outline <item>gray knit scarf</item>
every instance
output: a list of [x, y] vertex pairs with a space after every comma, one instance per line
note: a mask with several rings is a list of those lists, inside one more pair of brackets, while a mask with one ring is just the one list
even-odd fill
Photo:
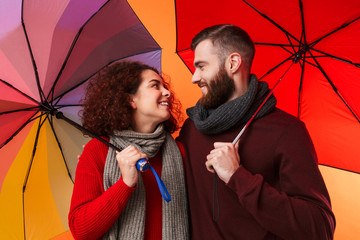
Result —
[[[170, 134], [165, 131], [163, 125], [159, 125], [153, 133], [147, 134], [135, 132], [131, 130], [126, 130], [117, 132], [110, 138], [110, 142], [121, 149], [123, 149], [130, 145], [134, 146], [150, 158], [154, 157], [160, 149], [162, 152], [162, 168], [161, 177], [171, 197], [171, 202], [166, 202], [163, 198], [162, 203], [162, 239], [189, 239], [189, 234], [187, 208], [187, 201], [183, 165], [181, 154], [175, 141]], [[144, 236], [145, 222], [145, 202], [146, 200], [145, 189], [140, 175], [136, 189], [132, 194], [125, 208], [118, 219], [104, 236], [104, 239], [116, 240], [119, 239], [143, 240]], [[109, 147], [109, 149], [104, 169], [104, 189], [106, 190], [118, 181], [121, 175], [116, 158], [116, 151]]]
[[[235, 126], [246, 123], [256, 111], [268, 94], [270, 90], [267, 83], [258, 81], [256, 75], [251, 75], [247, 92], [243, 95], [231, 101], [225, 103], [214, 109], [207, 109], [198, 103], [193, 107], [187, 109], [187, 114], [194, 123], [197, 129], [204, 134], [216, 134], [221, 133]], [[260, 118], [273, 110], [276, 104], [276, 99], [272, 94], [256, 115], [255, 119]]]

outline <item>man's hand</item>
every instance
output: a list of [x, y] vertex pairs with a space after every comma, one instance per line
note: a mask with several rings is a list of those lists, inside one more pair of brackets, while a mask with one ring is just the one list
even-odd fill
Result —
[[220, 179], [227, 184], [231, 177], [234, 173], [239, 167], [240, 163], [240, 157], [238, 153], [239, 141], [234, 145], [232, 143], [224, 142], [214, 142], [214, 148], [207, 156], [207, 160], [205, 164], [208, 170], [213, 173], [217, 173]]

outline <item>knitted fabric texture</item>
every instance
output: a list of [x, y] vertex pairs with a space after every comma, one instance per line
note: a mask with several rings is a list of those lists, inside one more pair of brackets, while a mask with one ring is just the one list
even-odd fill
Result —
[[[270, 91], [267, 83], [258, 81], [256, 75], [251, 75], [247, 92], [243, 95], [231, 101], [225, 103], [214, 109], [207, 109], [198, 103], [193, 107], [187, 109], [187, 114], [194, 123], [199, 131], [205, 134], [218, 134], [230, 129], [235, 126], [246, 123], [252, 116], [263, 102]], [[276, 104], [276, 99], [272, 94], [254, 118], [257, 119], [265, 115], [273, 110]]]
[[[162, 203], [162, 239], [188, 239], [189, 235], [186, 192], [183, 165], [180, 152], [175, 141], [170, 134], [164, 131], [163, 125], [159, 125], [153, 133], [138, 133], [131, 130], [127, 130], [115, 132], [110, 138], [110, 142], [122, 150], [131, 144], [150, 158], [154, 157], [160, 149], [162, 152], [162, 179], [171, 197], [171, 202], [166, 202], [163, 198]], [[131, 196], [125, 208], [115, 223], [104, 236], [104, 239], [116, 240], [117, 239], [123, 239], [142, 240], [144, 236], [145, 222], [145, 203], [146, 199], [145, 190], [140, 174], [136, 189]], [[114, 184], [120, 179], [121, 173], [116, 160], [116, 150], [109, 148], [104, 170], [104, 189], [106, 190]]]

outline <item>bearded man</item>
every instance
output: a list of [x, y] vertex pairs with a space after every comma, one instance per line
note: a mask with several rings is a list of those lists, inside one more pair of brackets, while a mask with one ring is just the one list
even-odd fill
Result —
[[[183, 144], [186, 153], [185, 168], [190, 210], [192, 239], [247, 239], [251, 240], [264, 239], [295, 239], [308, 240], [332, 239], [335, 227], [335, 218], [331, 209], [330, 198], [317, 164], [317, 156], [311, 139], [303, 122], [275, 107], [276, 99], [273, 95], [269, 98], [236, 144], [231, 144], [239, 132], [257, 110], [270, 91], [266, 82], [259, 81], [250, 71], [255, 51], [254, 43], [245, 31], [235, 25], [216, 25], [203, 30], [194, 37], [191, 47], [195, 54], [194, 63], [195, 71], [191, 81], [200, 87], [203, 95], [194, 107], [187, 109], [188, 118], [182, 127], [178, 140]], [[216, 182], [216, 175], [220, 180]]]

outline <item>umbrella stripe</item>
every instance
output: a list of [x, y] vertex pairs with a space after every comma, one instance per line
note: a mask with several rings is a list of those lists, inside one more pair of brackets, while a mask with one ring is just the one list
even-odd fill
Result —
[[69, 205], [73, 184], [68, 177], [66, 170], [63, 164], [63, 160], [58, 152], [56, 144], [49, 126], [48, 117], [45, 117], [39, 125], [38, 132], [38, 140], [36, 143], [36, 152], [32, 159], [31, 170], [28, 176], [26, 188], [24, 192], [25, 230], [26, 234], [26, 238], [31, 239], [35, 238], [44, 239], [48, 239], [56, 233], [63, 231], [67, 228], [67, 214], [69, 210]]
[[64, 69], [67, 64], [69, 58], [78, 40], [80, 35], [84, 28], [93, 17], [98, 14], [99, 11], [105, 7], [109, 2], [109, 0], [103, 4], [103, 6], [96, 11], [83, 25], [79, 30], [74, 39], [65, 59], [55, 80], [47, 97], [48, 98], [49, 98], [51, 94], [51, 103], [54, 99], [54, 93], [55, 87]]
[[72, 176], [70, 172], [69, 168], [67, 164], [67, 161], [65, 161], [65, 157], [63, 151], [63, 149], [59, 140], [55, 131], [53, 124], [53, 120], [54, 119], [50, 118], [49, 119], [50, 126], [55, 138], [56, 142], [58, 146], [63, 159], [64, 159], [65, 166], [67, 171], [68, 175], [72, 181], [73, 182]]
[[350, 22], [344, 24], [332, 31], [325, 35], [314, 41], [310, 44], [312, 48], [314, 46], [322, 40], [338, 31], [347, 27], [351, 24], [355, 22], [360, 19], [360, 17], [359, 17], [355, 18], [356, 19], [350, 21]]
[[40, 109], [37, 107], [30, 107], [32, 108], [27, 108], [12, 110], [13, 111], [0, 112], [0, 115], [8, 114], [17, 112], [30, 111], [37, 111]]
[[351, 107], [343, 97], [341, 93], [338, 90], [326, 73], [323, 68], [322, 68], [320, 64], [315, 57], [314, 58], [311, 51], [309, 51], [310, 54], [313, 58], [319, 69], [327, 80], [332, 87], [335, 92], [342, 101], [351, 112], [352, 114], [360, 124], [360, 120], [356, 114]]
[[46, 119], [46, 117], [42, 120], [43, 115], [39, 116], [39, 122], [37, 130], [33, 147], [31, 158], [29, 165], [27, 169], [27, 174], [26, 172], [25, 179], [23, 185], [23, 193], [25, 192], [27, 183], [28, 182], [28, 178], [31, 170], [32, 165], [36, 151], [37, 148], [36, 147], [38, 142], [40, 130], [42, 125], [43, 125]]
[[270, 22], [275, 26], [286, 34], [286, 35], [291, 37], [299, 43], [300, 43], [300, 40], [298, 39], [290, 33], [283, 28], [277, 23], [266, 15], [267, 14], [262, 13], [254, 7], [249, 3], [247, 1], [243, 0], [243, 2], [247, 4], [249, 6], [255, 11], [258, 13], [264, 18]]
[[7, 82], [1, 79], [0, 80], [0, 81], [9, 87], [21, 94], [31, 100], [37, 104], [40, 104], [40, 102], [39, 102], [33, 98], [23, 92]]
[[357, 174], [359, 174], [358, 172], [347, 169], [342, 168], [326, 164], [327, 163], [319, 163], [319, 165], [327, 167], [338, 170], [345, 172], [343, 173], [347, 172], [355, 174], [359, 175]]
[[15, 131], [5, 142], [4, 140], [4, 143], [0, 145], [0, 149], [1, 148], [4, 146], [14, 138], [25, 126], [36, 119], [37, 118], [32, 118], [38, 113], [34, 113], [30, 118]]
[[24, 13], [24, 10], [23, 5], [22, 3], [21, 12], [21, 23], [23, 28], [26, 41], [31, 58], [32, 63], [34, 70], [36, 82], [38, 89], [41, 102], [43, 102], [43, 101], [45, 98], [44, 92], [43, 92], [41, 87], [38, 73], [36, 64], [32, 50], [28, 35], [26, 29], [23, 17]]
[[[53, 105], [59, 106], [58, 103], [58, 102], [62, 100], [60, 99], [68, 93], [72, 91], [78, 87], [85, 83], [95, 75], [98, 71], [99, 70], [94, 70], [94, 74], [93, 72], [90, 76], [66, 91], [56, 97], [57, 98], [52, 99], [53, 103]], [[153, 49], [148, 51], [144, 51], [140, 53], [133, 54], [123, 57], [114, 60], [109, 62], [105, 65], [103, 67], [109, 66], [110, 65], [121, 60], [126, 59], [144, 54], [153, 52], [160, 51], [161, 50], [160, 46], [158, 49]]]
[[269, 74], [278, 68], [286, 62], [290, 60], [295, 54], [293, 54], [293, 55], [287, 58], [272, 68], [263, 75], [260, 77], [259, 76], [259, 80], [261, 80]]
[[39, 136], [41, 125], [42, 125], [41, 120], [42, 116], [40, 116], [40, 118], [38, 126], [36, 131], [35, 140], [33, 146], [32, 154], [30, 158], [29, 165], [28, 165], [22, 189], [22, 199], [23, 207], [22, 205], [23, 212], [23, 216], [24, 216], [23, 220], [24, 238], [25, 240], [26, 238], [26, 229], [25, 216], [26, 218], [25, 209], [25, 203], [24, 198], [25, 198], [24, 194], [26, 189], [26, 187], [31, 169], [34, 158], [36, 151], [37, 148], [36, 148]]
[[14, 238], [17, 239], [25, 239], [24, 227], [23, 196], [23, 189], [24, 177], [27, 171], [27, 168], [33, 148], [33, 143], [37, 128], [37, 124], [34, 124], [31, 128], [11, 165], [11, 166], [3, 182], [0, 197], [0, 213], [1, 211], [0, 225], [4, 227], [0, 233], [0, 239], [7, 239]]

